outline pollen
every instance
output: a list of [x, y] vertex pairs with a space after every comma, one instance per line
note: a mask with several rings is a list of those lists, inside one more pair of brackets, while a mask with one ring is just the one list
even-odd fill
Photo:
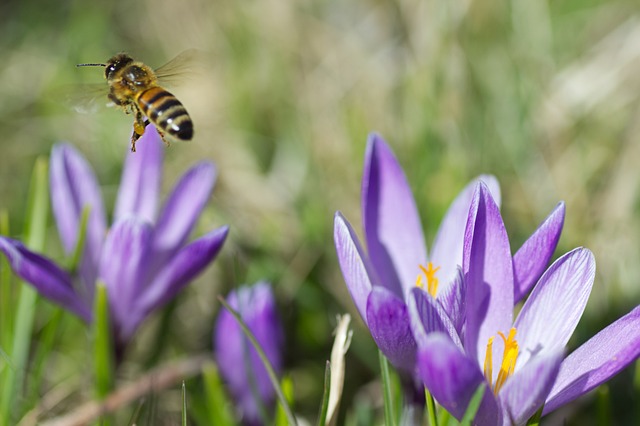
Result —
[[488, 341], [484, 365], [484, 373], [486, 380], [490, 383], [495, 396], [496, 396], [508, 378], [512, 376], [515, 370], [517, 357], [519, 352], [518, 344], [515, 338], [516, 332], [516, 328], [511, 328], [507, 338], [502, 332], [498, 332], [504, 343], [504, 350], [499, 372], [495, 384], [493, 384], [492, 369], [493, 365], [492, 352], [492, 347], [494, 336], [490, 337]]
[[423, 275], [426, 279], [427, 291], [431, 296], [435, 298], [436, 296], [439, 283], [438, 279], [436, 276], [437, 271], [441, 269], [438, 265], [435, 269], [432, 262], [428, 262], [427, 267], [420, 265], [419, 266], [423, 274], [418, 275], [416, 281], [416, 286], [422, 289], [425, 289], [423, 279]]

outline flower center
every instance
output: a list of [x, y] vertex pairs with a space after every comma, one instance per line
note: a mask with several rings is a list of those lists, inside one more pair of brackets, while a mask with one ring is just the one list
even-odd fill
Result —
[[[517, 341], [515, 340], [516, 330], [515, 328], [511, 328], [508, 337], [505, 337], [502, 332], [498, 332], [504, 343], [504, 349], [502, 361], [496, 382], [491, 388], [496, 396], [508, 378], [513, 375], [516, 366], [516, 362], [519, 350]], [[492, 345], [495, 336], [491, 336], [488, 340], [484, 366], [484, 375], [487, 381], [491, 384], [493, 383], [492, 376], [492, 368], [493, 364], [492, 355]]]
[[419, 265], [419, 266], [423, 274], [418, 275], [416, 281], [416, 286], [422, 289], [425, 289], [423, 279], [423, 275], [426, 279], [427, 286], [426, 291], [434, 298], [436, 298], [437, 291], [439, 282], [437, 277], [435, 275], [440, 268], [439, 266], [434, 269], [432, 262], [428, 262], [426, 269], [423, 265]]

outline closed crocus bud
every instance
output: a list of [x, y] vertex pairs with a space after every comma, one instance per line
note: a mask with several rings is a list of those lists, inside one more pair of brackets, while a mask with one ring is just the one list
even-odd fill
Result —
[[[218, 318], [214, 332], [214, 342], [215, 354], [221, 374], [227, 384], [243, 423], [247, 425], [263, 425], [265, 418], [270, 419], [275, 400], [275, 392], [263, 363], [252, 344], [246, 337], [237, 321], [228, 311], [222, 310]], [[228, 295], [226, 299], [230, 306], [238, 312], [259, 343], [277, 374], [281, 373], [282, 363], [283, 333], [281, 324], [277, 314], [274, 296], [270, 285], [264, 281], [252, 286], [242, 286]]]

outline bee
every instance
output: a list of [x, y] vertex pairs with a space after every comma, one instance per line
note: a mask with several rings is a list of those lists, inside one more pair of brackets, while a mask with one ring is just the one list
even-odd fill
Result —
[[188, 51], [178, 56], [168, 63], [154, 71], [152, 68], [124, 53], [117, 54], [104, 63], [92, 63], [78, 64], [77, 67], [92, 66], [100, 66], [105, 68], [105, 76], [108, 86], [108, 98], [112, 103], [121, 108], [128, 114], [134, 114], [133, 132], [131, 139], [131, 151], [135, 153], [137, 140], [144, 134], [146, 125], [150, 122], [156, 126], [165, 144], [169, 146], [169, 140], [188, 141], [192, 139], [194, 132], [192, 120], [184, 106], [175, 96], [159, 84], [159, 79], [165, 76], [173, 76], [177, 73], [177, 69], [192, 51]]

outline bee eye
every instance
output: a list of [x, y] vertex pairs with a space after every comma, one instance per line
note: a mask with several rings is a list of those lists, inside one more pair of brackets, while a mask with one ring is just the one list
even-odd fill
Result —
[[116, 65], [118, 65], [114, 63], [109, 65], [105, 68], [105, 77], [108, 78], [109, 78], [116, 69], [117, 68]]

